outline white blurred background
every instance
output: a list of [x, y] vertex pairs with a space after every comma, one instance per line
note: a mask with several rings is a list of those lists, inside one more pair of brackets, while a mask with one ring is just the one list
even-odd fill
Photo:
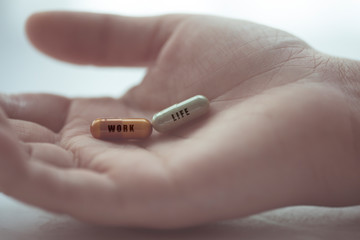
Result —
[[[184, 0], [178, 1], [162, 0], [24, 0], [0, 0], [0, 92], [5, 93], [36, 92], [47, 92], [72, 96], [119, 96], [133, 85], [139, 83], [146, 70], [137, 68], [101, 68], [90, 66], [76, 66], [54, 60], [47, 57], [38, 52], [28, 43], [24, 30], [24, 25], [28, 16], [35, 12], [50, 10], [64, 10], [100, 12], [135, 16], [154, 15], [168, 13], [194, 13], [209, 14], [249, 20], [285, 30], [300, 37], [319, 50], [334, 55], [356, 59], [360, 59], [360, 0], [264, 0]], [[110, 89], [105, 86], [117, 85], [120, 87]], [[106, 81], [110, 84], [99, 84], [100, 81]]]

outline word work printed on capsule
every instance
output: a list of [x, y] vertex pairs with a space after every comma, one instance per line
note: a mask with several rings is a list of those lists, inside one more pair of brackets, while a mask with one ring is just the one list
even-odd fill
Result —
[[118, 132], [135, 132], [134, 128], [134, 124], [124, 125], [118, 124], [120, 125], [110, 125], [109, 123], [108, 127], [108, 131], [111, 132], [109, 133], [117, 131]]
[[206, 97], [201, 95], [197, 95], [177, 104], [171, 106], [157, 113], [153, 116], [152, 121], [153, 128], [159, 132], [166, 132], [177, 128], [207, 113], [209, 109], [209, 101]]
[[99, 139], [142, 139], [146, 138], [150, 136], [152, 132], [152, 127], [151, 123], [147, 119], [141, 118], [127, 118], [123, 119], [119, 118], [97, 118], [91, 123], [90, 130], [93, 137]]

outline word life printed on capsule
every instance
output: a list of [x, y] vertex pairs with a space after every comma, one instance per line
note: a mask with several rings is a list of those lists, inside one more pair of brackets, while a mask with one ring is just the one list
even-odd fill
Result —
[[126, 119], [108, 118], [96, 118], [92, 123], [90, 127], [91, 134], [94, 138], [103, 139], [142, 139], [146, 138], [150, 136], [152, 132], [152, 127], [151, 123], [147, 119], [141, 118], [130, 118]]
[[197, 95], [182, 102], [169, 107], [157, 113], [153, 116], [152, 121], [153, 128], [160, 132], [164, 132], [172, 130], [201, 116], [208, 112], [209, 108], [209, 101], [206, 97], [201, 95]]

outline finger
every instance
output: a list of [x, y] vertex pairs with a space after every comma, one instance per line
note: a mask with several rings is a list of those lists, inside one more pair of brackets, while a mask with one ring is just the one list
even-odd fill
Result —
[[35, 123], [30, 122], [21, 120], [14, 119], [10, 119], [10, 123], [14, 132], [21, 141], [28, 142], [34, 142], [55, 143], [56, 141], [56, 134], [47, 128]]
[[25, 161], [28, 157], [28, 155], [23, 147], [22, 147], [15, 134], [13, 133], [9, 123], [6, 118], [6, 116], [0, 108], [0, 191], [5, 191], [13, 186], [16, 186], [18, 182], [15, 176], [23, 176], [26, 171], [26, 163]]
[[66, 119], [68, 110], [70, 105], [70, 100], [64, 97], [54, 95], [46, 94], [31, 94], [9, 95], [0, 94], [0, 107], [4, 110], [6, 114], [9, 118], [33, 122], [43, 126], [57, 133], [63, 126]]
[[17, 180], [17, 184], [7, 188], [4, 192], [5, 194], [27, 203], [55, 212], [69, 213], [75, 215], [84, 214], [87, 212], [98, 214], [96, 205], [106, 204], [111, 198], [108, 193], [109, 189], [112, 185], [105, 176], [81, 169], [65, 169], [46, 164], [40, 160], [33, 159], [27, 163], [29, 163], [28, 171], [24, 175], [16, 176]]
[[75, 158], [73, 153], [62, 148], [61, 147], [54, 144], [46, 143], [27, 143], [26, 146], [27, 146], [31, 161], [40, 161], [47, 164], [62, 168], [70, 168], [75, 167], [77, 166], [77, 162]]
[[115, 210], [117, 212], [115, 218], [119, 217], [126, 221], [125, 213], [121, 215], [117, 213], [124, 208], [121, 198], [115, 194], [119, 189], [107, 176], [86, 170], [73, 168], [69, 169], [65, 169], [49, 165], [34, 159], [30, 163], [31, 163], [26, 175], [17, 177], [21, 179], [18, 184], [4, 192], [7, 195], [29, 204], [54, 212], [68, 214], [79, 219], [102, 224], [115, 224], [111, 220]]
[[30, 17], [27, 23], [27, 33], [30, 40], [38, 49], [51, 56], [61, 60], [79, 64], [88, 64], [114, 66], [117, 65], [131, 66], [138, 65], [146, 65], [155, 59], [159, 51], [183, 17], [179, 15], [170, 16], [148, 17], [135, 18], [104, 14], [84, 13], [62, 12], [46, 12], [36, 14]]

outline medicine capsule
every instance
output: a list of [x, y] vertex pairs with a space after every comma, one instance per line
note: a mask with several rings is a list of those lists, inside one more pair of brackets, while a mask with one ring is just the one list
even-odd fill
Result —
[[146, 138], [150, 136], [152, 132], [152, 127], [151, 123], [147, 119], [141, 118], [115, 119], [117, 118], [97, 118], [91, 123], [90, 130], [93, 137], [99, 139], [142, 139]]
[[169, 131], [178, 127], [199, 117], [203, 115], [208, 112], [209, 106], [209, 100], [205, 97], [201, 95], [197, 95], [182, 102], [169, 107], [157, 113], [153, 117], [152, 122], [153, 128], [160, 132], [164, 132]]

